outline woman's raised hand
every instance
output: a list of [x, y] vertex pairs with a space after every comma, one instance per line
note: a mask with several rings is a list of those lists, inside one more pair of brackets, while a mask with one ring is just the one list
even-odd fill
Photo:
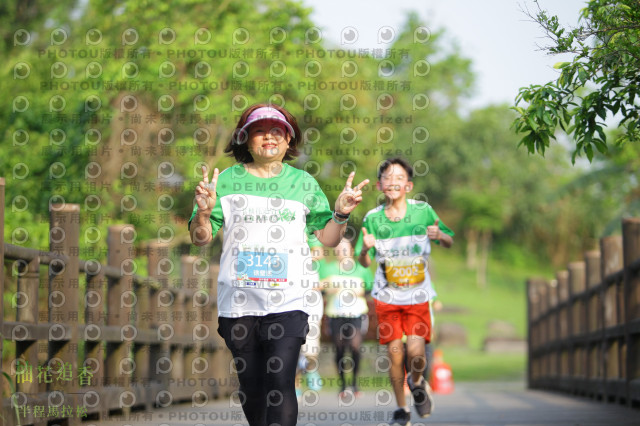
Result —
[[195, 196], [198, 209], [210, 213], [214, 208], [216, 201], [216, 188], [219, 172], [217, 168], [214, 169], [213, 176], [210, 183], [209, 181], [208, 172], [204, 165], [202, 168], [203, 179], [198, 184], [195, 191]]
[[335, 209], [335, 213], [346, 215], [350, 214], [362, 200], [362, 189], [370, 180], [366, 179], [352, 189], [352, 183], [356, 172], [351, 172], [348, 177], [344, 188], [336, 200]]

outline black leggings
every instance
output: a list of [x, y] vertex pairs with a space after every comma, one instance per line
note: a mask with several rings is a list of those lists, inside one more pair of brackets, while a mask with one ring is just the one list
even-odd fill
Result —
[[220, 318], [219, 331], [233, 355], [240, 385], [240, 397], [244, 413], [251, 426], [293, 426], [297, 424], [298, 406], [295, 391], [295, 374], [300, 348], [306, 339], [299, 334], [306, 334], [308, 327], [306, 314], [299, 311], [280, 314], [273, 314], [261, 317]]
[[335, 360], [339, 375], [339, 385], [342, 391], [346, 388], [345, 375], [345, 370], [348, 370], [348, 359], [344, 357], [348, 347], [351, 353], [353, 377], [352, 378], [352, 387], [357, 388], [357, 377], [359, 368], [360, 356], [360, 349], [362, 342], [362, 334], [361, 329], [362, 321], [361, 317], [356, 318], [338, 317], [332, 317], [330, 321], [331, 338], [336, 350]]

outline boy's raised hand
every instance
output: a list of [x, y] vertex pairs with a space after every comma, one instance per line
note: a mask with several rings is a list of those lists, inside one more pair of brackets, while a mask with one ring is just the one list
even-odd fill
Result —
[[363, 234], [363, 246], [362, 251], [365, 252], [369, 250], [371, 248], [375, 246], [376, 239], [374, 235], [367, 232], [366, 228], [362, 227], [361, 229]]
[[210, 184], [206, 167], [204, 165], [202, 168], [203, 179], [198, 184], [195, 191], [195, 196], [198, 209], [210, 213], [214, 207], [216, 202], [216, 189], [219, 171], [216, 167]]
[[439, 218], [438, 220], [437, 218], [434, 224], [435, 225], [427, 226], [427, 235], [430, 240], [432, 240], [436, 241], [440, 239]]
[[353, 188], [351, 187], [356, 172], [351, 172], [348, 177], [344, 188], [337, 198], [335, 206], [335, 212], [340, 214], [349, 215], [362, 200], [362, 189], [370, 180], [366, 179]]

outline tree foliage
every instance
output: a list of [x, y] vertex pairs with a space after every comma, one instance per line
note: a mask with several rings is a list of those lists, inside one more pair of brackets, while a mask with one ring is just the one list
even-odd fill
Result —
[[[225, 168], [234, 162], [221, 154], [242, 109], [256, 102], [274, 102], [286, 107], [300, 122], [304, 139], [303, 154], [295, 163], [316, 177], [331, 200], [340, 192], [347, 174], [354, 168], [360, 177], [375, 178], [378, 163], [399, 151], [412, 162], [420, 160], [421, 147], [429, 143], [429, 126], [446, 115], [452, 115], [472, 80], [469, 61], [441, 43], [441, 31], [415, 36], [426, 24], [411, 14], [388, 49], [362, 51], [330, 45], [309, 17], [310, 10], [295, 2], [255, 1], [218, 3], [204, 0], [174, 0], [159, 4], [144, 0], [111, 1], [93, 0], [76, 7], [72, 1], [50, 6], [35, 0], [20, 14], [34, 19], [12, 21], [23, 4], [16, 0], [0, 12], [0, 21], [8, 23], [3, 33], [6, 48], [0, 68], [8, 78], [1, 82], [3, 93], [19, 107], [0, 111], [0, 132], [9, 143], [3, 147], [0, 168], [7, 171], [7, 199], [18, 206], [7, 219], [6, 240], [46, 250], [48, 241], [48, 210], [50, 202], [80, 203], [82, 210], [81, 245], [83, 257], [104, 257], [104, 236], [110, 223], [134, 223], [141, 242], [172, 230], [177, 240], [188, 240], [184, 221], [190, 216], [194, 187], [200, 177], [200, 165]], [[352, 233], [357, 231], [362, 214], [377, 204], [377, 194], [372, 191], [353, 219]], [[51, 109], [51, 99], [63, 99], [65, 107], [56, 111]], [[31, 71], [27, 78], [10, 78], [23, 67]], [[52, 74], [59, 68], [67, 71], [60, 79]], [[28, 35], [14, 44], [14, 34]], [[29, 238], [15, 238], [17, 229]], [[137, 74], [128, 78], [129, 69]], [[162, 107], [167, 100], [172, 108]]]
[[559, 62], [555, 66], [560, 72], [557, 80], [543, 85], [534, 85], [521, 89], [515, 101], [518, 116], [513, 124], [517, 132], [523, 134], [520, 144], [525, 145], [530, 153], [544, 154], [559, 127], [576, 142], [571, 161], [584, 154], [592, 162], [595, 152], [606, 153], [609, 146], [605, 129], [609, 120], [619, 120], [620, 131], [617, 143], [636, 142], [640, 137], [640, 7], [637, 0], [589, 0], [580, 17], [580, 25], [574, 28], [568, 28], [561, 25], [557, 17], [539, 9], [535, 16], [529, 14], [542, 28], [553, 43], [543, 49], [551, 54], [571, 54], [574, 58], [568, 62]]
[[[185, 223], [193, 207], [193, 189], [200, 177], [201, 164], [226, 169], [234, 160], [221, 154], [242, 109], [257, 101], [282, 104], [298, 118], [303, 135], [302, 154], [293, 164], [315, 176], [330, 200], [336, 199], [350, 170], [373, 182], [365, 188], [364, 202], [352, 216], [348, 236], [355, 237], [364, 213], [383, 201], [374, 184], [379, 163], [389, 156], [407, 157], [417, 171], [412, 197], [430, 202], [456, 231], [462, 248], [467, 235], [475, 233], [486, 244], [478, 249], [485, 255], [489, 248], [509, 247], [562, 261], [585, 246], [577, 237], [592, 231], [593, 211], [606, 216], [604, 209], [585, 208], [569, 213], [572, 205], [584, 206], [616, 185], [613, 176], [601, 190], [557, 192], [577, 175], [555, 155], [533, 159], [515, 149], [516, 137], [508, 128], [513, 117], [503, 105], [461, 115], [459, 111], [475, 82], [470, 61], [446, 40], [446, 34], [410, 13], [386, 49], [357, 50], [330, 44], [309, 16], [311, 11], [295, 1], [254, 0], [245, 2], [197, 0], [173, 0], [159, 3], [146, 0], [104, 0], [49, 2], [11, 0], [0, 7], [3, 37], [0, 88], [12, 107], [0, 110], [0, 167], [7, 182], [5, 241], [47, 251], [50, 202], [78, 203], [81, 208], [80, 257], [105, 260], [107, 227], [119, 223], [135, 224], [138, 243], [173, 234], [172, 245], [189, 241]], [[30, 68], [29, 78], [14, 78], [24, 64]], [[625, 149], [616, 158], [623, 163], [633, 152]], [[625, 180], [630, 195], [637, 190], [632, 179]], [[55, 76], [61, 63], [68, 70], [61, 78]], [[137, 77], [127, 77], [127, 70], [136, 68]], [[94, 75], [95, 62], [101, 66], [101, 74]], [[549, 254], [548, 247], [561, 247], [558, 252]], [[55, 107], [62, 97], [65, 108]]]

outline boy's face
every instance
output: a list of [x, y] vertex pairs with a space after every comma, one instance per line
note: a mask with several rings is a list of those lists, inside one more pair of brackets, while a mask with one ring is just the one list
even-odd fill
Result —
[[396, 164], [392, 164], [382, 173], [379, 181], [377, 182], [376, 187], [391, 201], [404, 198], [407, 192], [410, 192], [413, 188], [413, 182], [411, 182], [405, 169], [400, 165]]

